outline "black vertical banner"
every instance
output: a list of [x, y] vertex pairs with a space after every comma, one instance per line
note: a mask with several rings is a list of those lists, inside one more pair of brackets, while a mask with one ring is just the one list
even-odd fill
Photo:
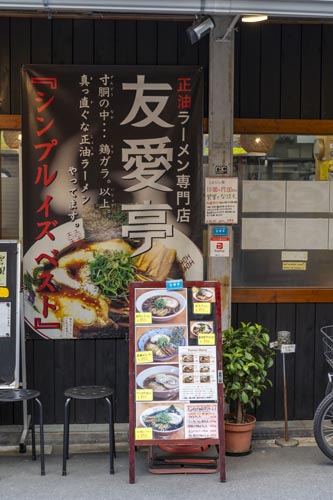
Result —
[[92, 338], [126, 334], [128, 327], [128, 284], [133, 281], [155, 281], [178, 278], [197, 281], [203, 278], [201, 207], [202, 175], [202, 121], [203, 75], [200, 67], [136, 66], [48, 66], [30, 65], [22, 69], [22, 98], [24, 245], [25, 318], [30, 330], [45, 338]]

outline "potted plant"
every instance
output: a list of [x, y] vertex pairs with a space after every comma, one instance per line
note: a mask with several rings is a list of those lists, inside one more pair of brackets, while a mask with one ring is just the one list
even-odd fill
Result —
[[[275, 352], [270, 347], [270, 338], [267, 329], [256, 323], [242, 323], [240, 328], [235, 329], [231, 327], [223, 332], [223, 363], [224, 391], [225, 401], [233, 412], [225, 415], [226, 447], [226, 453], [244, 453], [250, 452], [253, 427], [256, 421], [255, 417], [246, 413], [246, 407], [254, 408], [260, 404], [260, 399], [263, 391], [273, 384], [267, 377], [267, 370], [272, 366]], [[234, 445], [234, 438], [240, 442]]]

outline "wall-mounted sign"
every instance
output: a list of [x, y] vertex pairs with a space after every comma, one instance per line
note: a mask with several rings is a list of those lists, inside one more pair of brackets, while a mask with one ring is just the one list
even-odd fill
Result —
[[230, 253], [230, 239], [226, 237], [211, 237], [210, 242], [210, 256], [213, 257], [229, 257]]
[[282, 263], [282, 270], [285, 271], [306, 271], [307, 267], [307, 263], [305, 262], [285, 261], [283, 262]]
[[21, 260], [20, 243], [15, 240], [1, 240], [0, 243], [0, 388], [15, 388], [19, 387], [20, 357], [20, 343], [21, 339], [20, 334], [20, 285], [21, 281], [20, 276]]
[[228, 226], [214, 226], [213, 229], [213, 236], [228, 236]]
[[238, 220], [238, 179], [235, 177], [207, 177], [205, 180], [205, 224], [237, 224]]

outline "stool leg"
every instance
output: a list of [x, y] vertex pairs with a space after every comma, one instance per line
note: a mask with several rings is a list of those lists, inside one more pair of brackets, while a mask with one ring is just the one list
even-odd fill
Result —
[[40, 450], [41, 470], [41, 475], [45, 475], [45, 465], [44, 444], [44, 438], [43, 417], [43, 409], [42, 404], [38, 398], [35, 398], [34, 401], [38, 404], [39, 408], [40, 426]]
[[110, 474], [114, 474], [114, 429], [113, 414], [112, 405], [109, 398], [105, 396], [104, 400], [105, 399], [108, 405], [109, 409], [109, 445], [110, 465]]
[[115, 438], [115, 431], [114, 427], [115, 419], [114, 402], [114, 400], [113, 396], [111, 396], [111, 400], [112, 420], [112, 424], [113, 442], [113, 455], [115, 459], [116, 457]]
[[35, 436], [35, 415], [34, 402], [32, 399], [31, 404], [31, 423], [30, 421], [31, 428], [31, 432], [32, 450], [32, 460], [36, 461], [36, 455]]
[[70, 423], [71, 407], [70, 403], [68, 403], [67, 412], [67, 441], [66, 456], [66, 460], [70, 459], [69, 458], [69, 431]]
[[69, 407], [71, 400], [71, 398], [67, 398], [64, 408], [64, 421], [63, 442], [63, 465], [62, 476], [66, 476], [67, 472], [66, 467], [66, 461], [68, 457], [69, 443]]

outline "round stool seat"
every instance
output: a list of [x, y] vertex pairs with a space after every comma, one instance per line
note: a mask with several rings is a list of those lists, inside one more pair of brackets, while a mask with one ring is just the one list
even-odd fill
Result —
[[40, 395], [40, 391], [28, 389], [0, 389], [0, 402], [12, 402], [19, 401], [28, 400], [36, 398]]
[[69, 398], [86, 400], [104, 398], [113, 395], [113, 389], [109, 387], [105, 386], [96, 386], [92, 385], [90, 386], [79, 386], [67, 389], [64, 393], [65, 396]]

